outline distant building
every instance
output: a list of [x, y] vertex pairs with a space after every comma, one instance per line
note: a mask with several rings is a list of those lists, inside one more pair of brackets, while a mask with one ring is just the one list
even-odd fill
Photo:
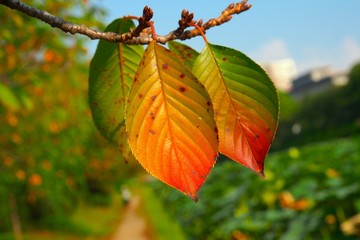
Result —
[[281, 59], [283, 60], [278, 60], [266, 63], [261, 64], [261, 65], [273, 81], [278, 89], [282, 91], [289, 92], [291, 88], [291, 83], [293, 78], [294, 79], [297, 75], [297, 70], [296, 65], [293, 59]]
[[323, 68], [318, 68], [311, 71], [293, 80], [292, 84], [292, 88], [290, 94], [297, 100], [302, 100], [304, 97], [315, 94], [328, 89], [332, 86], [342, 86], [347, 84], [348, 80], [347, 73], [345, 72], [335, 72], [332, 68], [328, 67], [321, 67]]

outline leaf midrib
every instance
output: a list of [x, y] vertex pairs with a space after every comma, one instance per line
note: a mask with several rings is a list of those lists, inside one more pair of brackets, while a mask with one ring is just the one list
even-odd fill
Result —
[[[174, 138], [174, 134], [173, 134], [171, 125], [169, 117], [168, 103], [167, 105], [165, 90], [162, 81], [161, 75], [162, 75], [160, 70], [158, 53], [157, 52], [157, 47], [156, 42], [155, 42], [150, 43], [154, 45], [154, 53], [155, 59], [157, 66], [157, 72], [159, 76], [160, 80], [161, 89], [164, 100], [164, 108], [167, 116], [166, 120], [169, 127], [169, 132], [171, 140], [174, 150], [177, 161], [181, 169], [181, 174], [184, 178], [185, 180], [189, 191], [191, 191], [190, 183], [189, 184], [188, 178], [184, 173], [184, 168], [181, 162], [179, 157], [178, 149], [175, 144]], [[192, 194], [191, 192], [189, 193]]]

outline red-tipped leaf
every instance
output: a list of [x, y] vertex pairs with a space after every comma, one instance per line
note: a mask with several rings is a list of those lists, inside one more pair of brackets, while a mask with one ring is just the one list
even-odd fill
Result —
[[251, 169], [257, 173], [263, 176], [264, 164], [264, 160], [272, 142], [278, 125], [279, 106], [278, 95], [273, 83], [262, 68], [244, 54], [236, 50], [207, 43], [205, 48], [200, 54], [195, 63], [193, 70], [195, 75], [203, 83], [211, 97], [214, 108], [215, 118], [219, 133], [219, 149], [221, 153]]

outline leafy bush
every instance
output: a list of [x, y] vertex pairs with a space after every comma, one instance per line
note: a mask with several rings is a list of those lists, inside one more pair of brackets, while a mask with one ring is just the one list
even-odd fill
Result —
[[308, 146], [300, 149], [296, 148], [270, 155], [267, 160], [266, 174], [267, 178], [263, 180], [248, 170], [226, 160], [214, 169], [208, 180], [207, 188], [200, 191], [200, 200], [197, 204], [189, 201], [184, 196], [173, 191], [156, 182], [152, 183], [156, 193], [160, 196], [168, 210], [174, 218], [179, 220], [190, 239], [227, 239], [246, 236], [252, 239], [346, 239], [340, 228], [340, 224], [347, 219], [360, 212], [360, 183], [358, 179], [360, 172], [360, 136], [352, 139], [340, 140]]

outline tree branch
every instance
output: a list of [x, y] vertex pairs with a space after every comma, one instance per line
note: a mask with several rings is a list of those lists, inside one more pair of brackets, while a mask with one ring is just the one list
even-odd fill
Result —
[[[0, 0], [0, 4], [24, 13], [29, 16], [36, 18], [46, 23], [55, 28], [59, 28], [66, 33], [85, 35], [91, 39], [101, 39], [112, 42], [123, 42], [129, 44], [148, 44], [153, 40], [154, 36], [150, 36], [149, 31], [143, 31], [149, 27], [149, 22], [153, 15], [152, 10], [146, 6], [144, 9], [142, 17], [138, 18], [139, 24], [136, 29], [133, 29], [129, 32], [122, 34], [111, 32], [103, 32], [92, 29], [83, 24], [79, 25], [66, 21], [43, 10], [38, 9], [16, 0]], [[219, 17], [208, 20], [204, 25], [202, 20], [197, 22], [192, 19], [194, 15], [183, 9], [179, 23], [179, 27], [175, 30], [163, 36], [156, 36], [156, 41], [163, 44], [171, 40], [179, 39], [180, 40], [186, 40], [201, 35], [201, 32], [196, 28], [184, 31], [192, 24], [196, 23], [204, 33], [207, 30], [211, 28], [222, 24], [231, 20], [232, 15], [239, 14], [251, 8], [251, 4], [247, 4], [247, 0], [243, 0], [242, 2], [230, 5], [223, 11]]]

